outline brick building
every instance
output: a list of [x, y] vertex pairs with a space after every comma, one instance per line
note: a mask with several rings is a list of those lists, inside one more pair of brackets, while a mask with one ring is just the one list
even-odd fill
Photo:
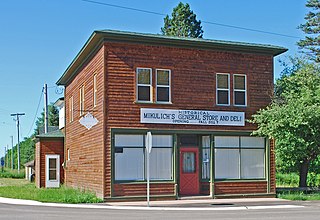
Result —
[[[95, 191], [98, 196], [107, 200], [118, 199], [133, 199], [146, 198], [146, 179], [145, 138], [148, 131], [152, 133], [153, 146], [150, 157], [151, 198], [176, 198], [186, 195], [205, 195], [213, 197], [234, 196], [275, 196], [275, 175], [274, 146], [272, 142], [262, 137], [251, 137], [251, 132], [257, 128], [245, 121], [258, 110], [268, 106], [273, 89], [273, 58], [287, 50], [276, 46], [223, 41], [170, 37], [159, 35], [144, 34], [106, 30], [94, 32], [56, 84], [65, 86], [65, 100], [64, 181], [67, 186], [89, 189]], [[79, 122], [80, 119], [97, 120], [97, 124], [88, 129]]]

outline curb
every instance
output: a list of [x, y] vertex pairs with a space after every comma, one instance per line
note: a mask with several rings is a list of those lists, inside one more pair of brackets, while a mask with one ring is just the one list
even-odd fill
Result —
[[227, 207], [212, 207], [208, 208], [202, 207], [160, 207], [128, 206], [115, 206], [105, 205], [83, 204], [74, 204], [52, 203], [46, 203], [30, 200], [26, 200], [6, 198], [0, 197], [0, 203], [7, 204], [19, 205], [34, 206], [51, 207], [74, 208], [79, 208], [100, 209], [123, 210], [141, 210], [146, 211], [144, 210], [157, 211], [223, 211], [230, 210], [228, 211], [245, 210], [250, 210], [273, 209], [287, 209], [300, 208], [304, 208], [304, 206], [292, 205], [281, 205], [259, 206], [249, 206]]

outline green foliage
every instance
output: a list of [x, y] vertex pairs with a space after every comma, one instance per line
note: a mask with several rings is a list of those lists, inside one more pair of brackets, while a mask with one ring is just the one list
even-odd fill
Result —
[[[298, 187], [299, 185], [299, 175], [296, 173], [283, 173], [277, 172], [276, 175], [276, 186], [279, 187]], [[311, 187], [320, 187], [320, 174], [318, 174], [314, 172], [309, 172], [308, 175], [307, 185]]]
[[28, 162], [32, 160], [34, 160], [35, 152], [35, 142], [33, 138], [25, 138], [20, 144], [20, 157], [21, 165], [23, 165]]
[[289, 174], [277, 172], [276, 175], [276, 186], [279, 187], [298, 187], [299, 183], [299, 175], [295, 173], [287, 173]]
[[318, 155], [318, 156], [315, 160], [311, 161], [309, 170], [311, 171], [309, 172], [312, 172], [320, 174], [320, 155]]
[[186, 37], [198, 38], [202, 38], [203, 34], [202, 26], [201, 25], [201, 21], [196, 19], [196, 16], [190, 8], [189, 3], [183, 4], [181, 1], [173, 10], [172, 14], [172, 18], [170, 18], [168, 14], [164, 19], [164, 27], [160, 28], [163, 35], [171, 36]]
[[258, 124], [258, 130], [252, 133], [256, 135], [265, 136], [276, 140], [276, 147], [275, 151], [278, 158], [277, 162], [288, 169], [293, 167], [293, 170], [302, 170], [303, 166], [308, 166], [310, 162], [315, 161], [320, 153], [320, 70], [318, 65], [301, 61], [298, 65], [302, 65], [289, 75], [284, 74], [276, 83], [276, 91], [282, 91], [277, 93], [272, 103], [265, 109], [260, 110], [253, 117], [252, 122]]
[[23, 169], [19, 174], [17, 171], [18, 170], [13, 170], [6, 168], [5, 167], [4, 172], [1, 172], [0, 170], [0, 178], [6, 178], [21, 179], [25, 178], [25, 173]]
[[307, 36], [303, 39], [297, 42], [298, 46], [302, 49], [306, 49], [306, 54], [313, 60], [317, 62], [320, 62], [320, 0], [308, 0], [306, 5], [310, 10], [306, 15], [305, 17], [306, 23], [299, 26], [299, 30], [300, 28]]
[[[20, 142], [20, 168], [24, 168], [24, 164], [32, 160], [34, 160], [35, 152], [35, 142], [32, 136], [28, 138], [25, 138], [24, 140]], [[14, 169], [17, 169], [18, 165], [17, 156], [17, 150], [18, 148], [16, 144], [13, 149], [14, 164]], [[11, 169], [11, 156], [12, 150], [10, 149], [7, 154], [8, 157], [10, 161], [9, 166]], [[23, 169], [22, 172], [24, 172]]]
[[[48, 125], [51, 126], [58, 126], [59, 124], [59, 111], [52, 103], [48, 105]], [[36, 124], [35, 135], [39, 134], [39, 129], [43, 127], [44, 127], [44, 110], [43, 110], [40, 117], [37, 118]]]
[[0, 197], [3, 197], [21, 199], [34, 200], [42, 202], [66, 203], [95, 203], [102, 202], [103, 200], [95, 196], [95, 194], [89, 191], [81, 190], [74, 189], [63, 186], [59, 188], [49, 189], [42, 188], [40, 189], [35, 187], [35, 184], [29, 183], [24, 185], [6, 186], [0, 186]]

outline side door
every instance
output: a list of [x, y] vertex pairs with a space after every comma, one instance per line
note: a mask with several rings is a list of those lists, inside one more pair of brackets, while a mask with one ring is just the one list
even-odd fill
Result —
[[46, 169], [45, 167], [46, 173], [46, 188], [55, 188], [60, 187], [60, 155], [46, 155]]

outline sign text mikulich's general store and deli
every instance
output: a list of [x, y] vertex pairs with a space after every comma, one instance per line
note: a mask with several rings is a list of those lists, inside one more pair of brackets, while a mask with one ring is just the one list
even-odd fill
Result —
[[159, 109], [141, 108], [140, 115], [140, 122], [143, 123], [168, 124], [179, 124], [202, 125], [212, 125], [235, 126], [245, 126], [245, 112], [235, 112], [217, 111], [195, 110], [183, 110], [163, 109]]

